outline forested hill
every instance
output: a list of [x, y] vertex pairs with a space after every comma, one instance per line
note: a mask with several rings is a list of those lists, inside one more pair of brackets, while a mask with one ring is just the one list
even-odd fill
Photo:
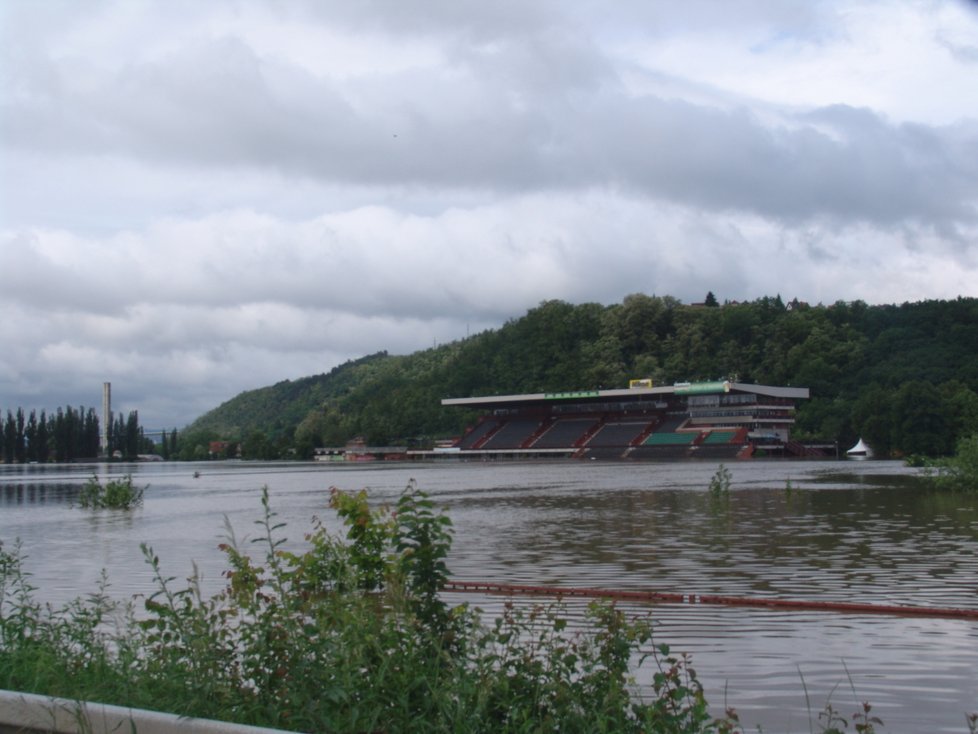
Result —
[[314, 446], [337, 446], [358, 435], [374, 445], [423, 444], [435, 438], [456, 435], [475, 417], [458, 409], [442, 409], [441, 398], [514, 393], [625, 387], [629, 378], [650, 377], [658, 384], [732, 377], [742, 382], [810, 387], [813, 399], [802, 404], [798, 417], [797, 436], [850, 442], [862, 435], [876, 450], [937, 455], [951, 451], [957, 436], [978, 430], [978, 298], [873, 306], [857, 301], [814, 306], [767, 297], [750, 302], [707, 306], [684, 305], [674, 298], [635, 294], [612, 306], [548, 301], [500, 327], [456, 342], [401, 357], [380, 353], [341, 365], [328, 373], [245, 392], [198, 419], [184, 434], [190, 440], [221, 438], [243, 442], [245, 457], [273, 457], [292, 447], [302, 456]]

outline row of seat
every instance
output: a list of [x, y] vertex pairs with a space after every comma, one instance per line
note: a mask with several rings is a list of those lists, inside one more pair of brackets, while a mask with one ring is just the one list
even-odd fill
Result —
[[[596, 417], [559, 418], [548, 425], [534, 418], [503, 419], [495, 417], [487, 418], [462, 438], [458, 445], [461, 450], [483, 449], [488, 450], [549, 449], [576, 448], [585, 446], [589, 449], [626, 448], [640, 443], [642, 447], [688, 447], [697, 442], [701, 433], [676, 431], [685, 419], [681, 417], [670, 417], [663, 421], [636, 420], [622, 416], [602, 422]], [[729, 444], [739, 435], [733, 431], [712, 431], [700, 443], [711, 446]]]

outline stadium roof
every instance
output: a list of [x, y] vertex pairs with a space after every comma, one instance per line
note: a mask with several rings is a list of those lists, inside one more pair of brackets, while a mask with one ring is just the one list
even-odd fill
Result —
[[595, 402], [611, 399], [615, 400], [674, 395], [686, 395], [719, 393], [732, 391], [762, 395], [766, 397], [790, 399], [808, 399], [810, 395], [809, 388], [771, 386], [724, 381], [695, 383], [677, 383], [669, 386], [624, 388], [620, 389], [552, 392], [460, 398], [446, 398], [441, 401], [441, 405], [466, 407], [495, 406], [509, 404], [548, 403], [556, 401]]

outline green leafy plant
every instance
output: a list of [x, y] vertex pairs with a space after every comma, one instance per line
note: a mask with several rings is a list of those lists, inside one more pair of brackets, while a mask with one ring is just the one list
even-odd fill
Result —
[[449, 621], [448, 608], [438, 595], [449, 576], [446, 560], [452, 544], [451, 521], [446, 515], [435, 511], [434, 503], [425, 495], [417, 490], [413, 478], [407, 489], [399, 498], [394, 516], [396, 523], [393, 529], [393, 541], [397, 552], [396, 571], [407, 587], [407, 591], [414, 600], [414, 609], [418, 617], [439, 633], [445, 632]]
[[972, 434], [957, 441], [955, 455], [949, 458], [936, 462], [936, 471], [932, 475], [939, 487], [962, 491], [978, 491], [978, 434]]
[[732, 474], [729, 469], [721, 463], [711, 479], [709, 485], [709, 491], [712, 496], [717, 498], [727, 496], [729, 493], [732, 480]]
[[80, 507], [98, 509], [104, 508], [121, 509], [129, 509], [141, 505], [143, 501], [144, 488], [137, 487], [133, 484], [132, 475], [127, 475], [121, 479], [109, 480], [103, 485], [94, 474], [83, 486], [78, 499]]

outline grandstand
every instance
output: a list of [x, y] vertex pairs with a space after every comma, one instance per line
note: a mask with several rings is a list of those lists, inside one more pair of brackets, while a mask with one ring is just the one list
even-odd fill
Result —
[[479, 458], [519, 458], [561, 456], [588, 459], [623, 459], [640, 460], [700, 458], [719, 459], [745, 458], [762, 451], [767, 455], [797, 454], [803, 449], [789, 437], [797, 401], [809, 398], [809, 388], [781, 387], [722, 381], [653, 386], [646, 379], [627, 389], [581, 391], [444, 399], [442, 405], [478, 410], [483, 415], [452, 445], [452, 454]]

